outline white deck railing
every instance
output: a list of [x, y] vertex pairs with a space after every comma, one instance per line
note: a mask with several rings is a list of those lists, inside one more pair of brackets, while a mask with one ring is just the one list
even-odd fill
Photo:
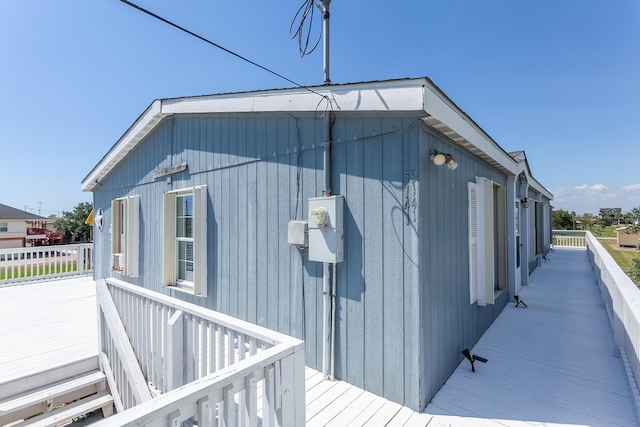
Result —
[[586, 248], [586, 240], [585, 236], [586, 232], [581, 230], [553, 230], [552, 235], [552, 241], [553, 247], [565, 247], [582, 248]]
[[93, 243], [81, 244], [0, 249], [0, 285], [10, 283], [39, 280], [77, 275], [87, 275], [93, 271], [93, 262], [92, 258]]
[[97, 296], [99, 304], [100, 358], [118, 414], [101, 422], [105, 425], [177, 425], [192, 418], [199, 426], [218, 425], [235, 425], [236, 417], [241, 425], [303, 425], [305, 409], [304, 394], [304, 342], [231, 317], [114, 279], [97, 281]]
[[587, 252], [593, 267], [597, 283], [600, 289], [603, 302], [608, 314], [614, 336], [614, 344], [613, 353], [618, 357], [622, 357], [626, 367], [631, 371], [630, 379], [632, 388], [636, 397], [637, 408], [640, 414], [640, 396], [638, 392], [637, 382], [640, 377], [640, 290], [623, 271], [606, 250], [591, 233], [586, 232]]

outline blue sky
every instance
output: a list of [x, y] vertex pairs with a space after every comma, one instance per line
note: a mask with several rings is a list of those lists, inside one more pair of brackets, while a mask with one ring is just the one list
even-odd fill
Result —
[[[331, 80], [336, 83], [428, 76], [507, 151], [525, 150], [534, 176], [555, 195], [554, 207], [580, 213], [596, 213], [600, 207], [621, 207], [625, 212], [640, 204], [640, 0], [432, 0], [383, 2], [375, 0], [333, 0], [331, 4]], [[46, 216], [71, 209], [81, 201], [91, 201], [91, 194], [80, 192], [80, 182], [146, 107], [156, 98], [287, 87], [292, 85], [131, 8], [117, 0], [0, 0], [0, 202]], [[302, 1], [162, 0], [137, 0], [140, 5], [303, 85], [322, 84], [322, 56], [320, 49], [301, 60], [296, 41], [289, 39], [289, 26]]]

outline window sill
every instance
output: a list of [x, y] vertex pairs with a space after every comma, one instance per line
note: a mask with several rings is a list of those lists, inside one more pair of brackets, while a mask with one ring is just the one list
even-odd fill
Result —
[[166, 287], [173, 291], [180, 293], [185, 294], [196, 297], [203, 298], [207, 298], [200, 295], [197, 295], [192, 287], [186, 287], [175, 285]]

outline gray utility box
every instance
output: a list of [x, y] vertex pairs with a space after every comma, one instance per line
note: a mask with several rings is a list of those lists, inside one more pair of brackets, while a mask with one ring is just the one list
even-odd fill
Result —
[[318, 262], [335, 263], [342, 262], [344, 258], [344, 196], [330, 196], [324, 197], [310, 198], [308, 207], [309, 217], [308, 226], [309, 260]]

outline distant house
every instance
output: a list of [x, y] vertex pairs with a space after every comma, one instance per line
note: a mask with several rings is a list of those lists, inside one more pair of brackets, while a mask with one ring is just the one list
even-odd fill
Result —
[[532, 176], [524, 152], [507, 153], [427, 78], [410, 79], [155, 100], [82, 181], [83, 190], [93, 192], [94, 206], [102, 219], [94, 233], [96, 278], [114, 277], [304, 339], [307, 365], [417, 410], [423, 409], [462, 360], [461, 350], [474, 345], [551, 249], [551, 193]]
[[620, 208], [601, 208], [599, 211], [600, 218], [613, 220], [618, 219], [621, 217], [622, 209]]
[[0, 204], [0, 249], [24, 247], [28, 245], [37, 245], [47, 240], [47, 236], [44, 231], [47, 230], [47, 219], [43, 217], [29, 213], [25, 211], [2, 204]]

